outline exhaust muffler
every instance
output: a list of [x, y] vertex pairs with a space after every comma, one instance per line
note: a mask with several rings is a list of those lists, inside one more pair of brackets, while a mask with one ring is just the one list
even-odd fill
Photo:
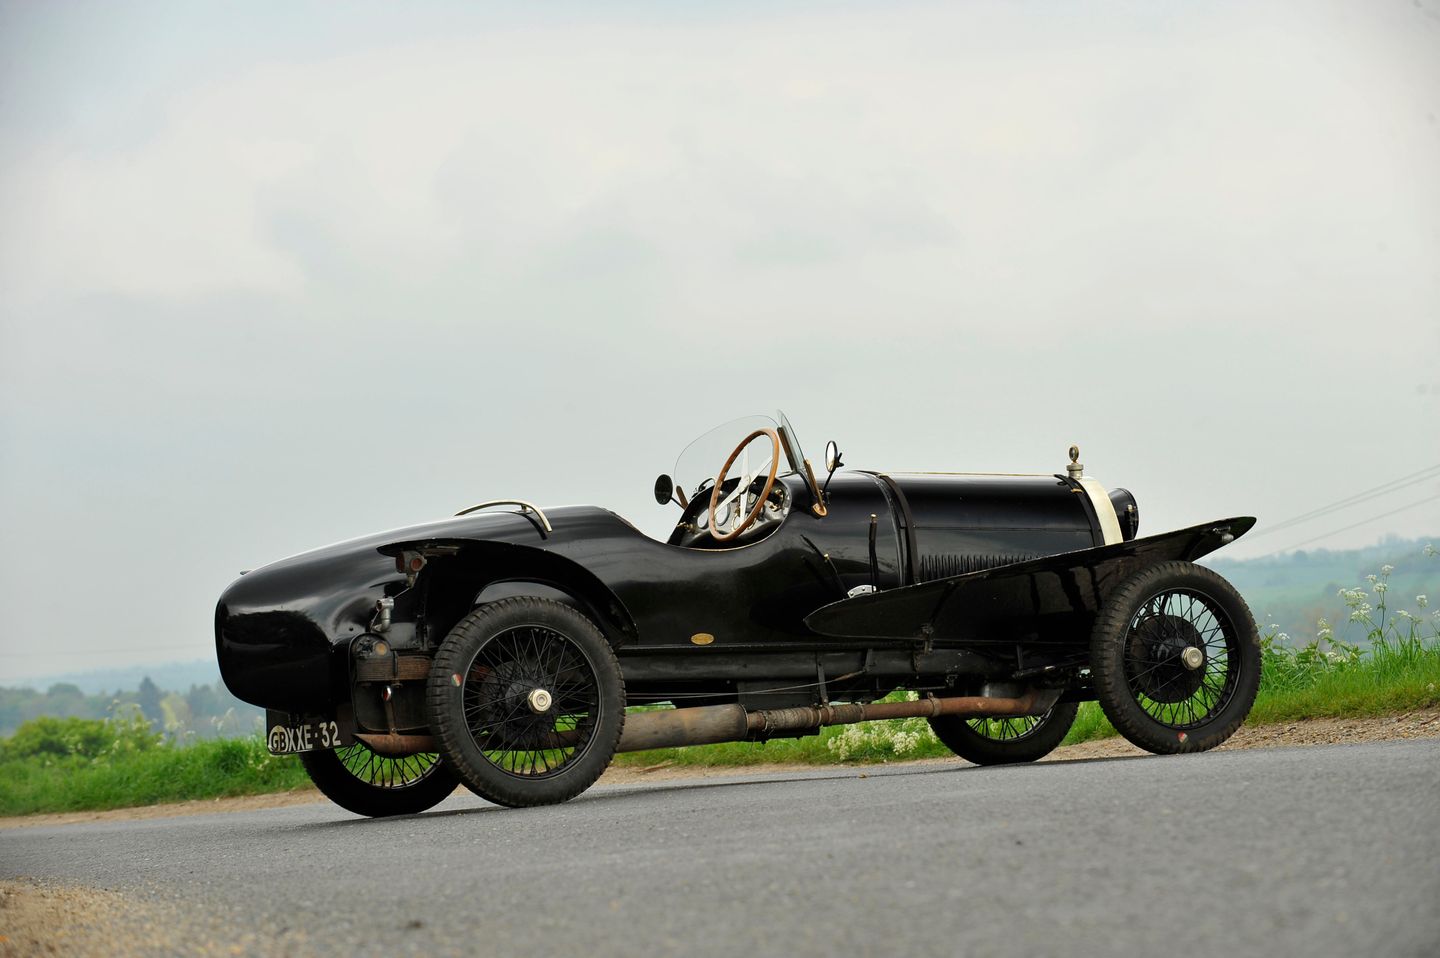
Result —
[[616, 752], [623, 752], [767, 738], [772, 735], [817, 730], [822, 727], [888, 719], [950, 715], [969, 717], [1017, 717], [1043, 715], [1058, 701], [1059, 690], [1032, 689], [1020, 697], [971, 696], [942, 698], [923, 698], [916, 701], [749, 710], [738, 704], [661, 710], [629, 713]]

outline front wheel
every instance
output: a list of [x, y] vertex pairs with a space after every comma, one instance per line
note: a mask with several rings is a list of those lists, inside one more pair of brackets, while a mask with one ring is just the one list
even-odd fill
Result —
[[1059, 702], [1041, 716], [966, 718], [962, 716], [945, 715], [929, 718], [929, 724], [939, 740], [960, 757], [978, 765], [1010, 764], [1036, 761], [1053, 751], [1064, 740], [1076, 717], [1078, 704], [1074, 702]]
[[1091, 639], [1091, 672], [1102, 709], [1115, 728], [1130, 742], [1153, 753], [1168, 754], [1204, 751], [1220, 745], [1240, 727], [1254, 703], [1261, 677], [1261, 651], [1257, 631], [1249, 608], [1234, 587], [1212, 570], [1187, 562], [1173, 561], [1154, 565], [1127, 579], [1108, 597], [1095, 623]]
[[468, 788], [491, 802], [513, 808], [565, 802], [590, 786], [608, 766], [623, 728], [625, 700], [623, 677], [615, 654], [598, 628], [581, 613], [561, 603], [533, 597], [516, 597], [484, 605], [460, 621], [442, 643], [435, 658], [427, 690], [430, 719], [444, 757]]
[[315, 786], [328, 798], [343, 808], [360, 815], [379, 817], [420, 813], [429, 809], [449, 796], [457, 786], [457, 779], [435, 753], [397, 757], [382, 756], [359, 741], [339, 749], [308, 752], [300, 755], [302, 764]]

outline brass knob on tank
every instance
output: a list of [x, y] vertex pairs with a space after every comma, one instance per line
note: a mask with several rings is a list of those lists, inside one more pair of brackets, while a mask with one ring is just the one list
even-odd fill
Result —
[[1068, 450], [1069, 462], [1066, 467], [1067, 474], [1073, 479], [1077, 479], [1081, 477], [1083, 473], [1083, 465], [1079, 461], [1080, 451], [1078, 445], [1072, 444]]

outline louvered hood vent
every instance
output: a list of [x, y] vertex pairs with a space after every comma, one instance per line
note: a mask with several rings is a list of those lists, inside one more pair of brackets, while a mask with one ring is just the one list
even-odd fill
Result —
[[1038, 553], [1005, 553], [982, 555], [973, 554], [959, 555], [934, 555], [922, 557], [919, 564], [918, 575], [920, 581], [930, 581], [1021, 562], [1040, 557]]

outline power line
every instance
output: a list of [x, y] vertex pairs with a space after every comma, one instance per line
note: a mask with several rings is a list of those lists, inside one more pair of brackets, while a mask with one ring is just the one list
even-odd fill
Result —
[[1252, 558], [1262, 558], [1295, 549], [1340, 533], [1354, 529], [1428, 503], [1440, 499], [1440, 495], [1434, 495], [1390, 511], [1326, 533], [1293, 545], [1272, 551]]
[[1268, 526], [1252, 535], [1252, 539], [1291, 527], [1408, 487], [1440, 477], [1440, 464], [1437, 464], [1323, 506], [1302, 514]]

